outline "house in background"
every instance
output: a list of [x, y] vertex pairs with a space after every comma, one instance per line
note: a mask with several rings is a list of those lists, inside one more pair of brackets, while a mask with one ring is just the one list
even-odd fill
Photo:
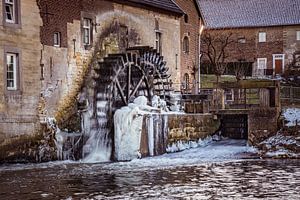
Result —
[[[205, 25], [205, 33], [212, 35], [223, 35], [230, 36], [228, 45], [225, 49], [226, 53], [225, 60], [226, 63], [233, 63], [242, 62], [251, 63], [252, 67], [252, 75], [260, 77], [271, 76], [284, 73], [287, 68], [288, 64], [292, 62], [294, 57], [300, 54], [300, 0], [236, 0], [198, 0], [201, 12]], [[209, 59], [204, 55], [202, 63]], [[205, 48], [204, 44], [201, 44], [201, 50]]]

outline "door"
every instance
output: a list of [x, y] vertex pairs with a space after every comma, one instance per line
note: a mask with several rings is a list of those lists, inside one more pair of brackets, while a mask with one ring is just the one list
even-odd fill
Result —
[[284, 72], [284, 63], [285, 55], [283, 54], [273, 54], [273, 65], [274, 75], [281, 74], [285, 73]]
[[283, 61], [281, 60], [275, 60], [275, 74], [282, 74], [283, 72]]

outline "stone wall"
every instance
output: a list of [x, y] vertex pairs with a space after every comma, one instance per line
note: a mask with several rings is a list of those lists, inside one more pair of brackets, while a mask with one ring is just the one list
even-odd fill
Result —
[[248, 140], [249, 144], [256, 146], [261, 142], [270, 137], [275, 135], [277, 133], [278, 129], [278, 121], [280, 113], [278, 108], [270, 109], [272, 108], [268, 109], [256, 109], [249, 111], [248, 118]]
[[[155, 47], [155, 20], [158, 20], [160, 31], [162, 35], [162, 49], [163, 55], [172, 75], [173, 82], [180, 82], [180, 69], [176, 69], [176, 54], [180, 54], [180, 22], [177, 16], [119, 4], [108, 1], [87, 1], [87, 4], [75, 0], [70, 12], [63, 12], [61, 9], [65, 3], [61, 1], [40, 1], [39, 7], [43, 12], [47, 7], [49, 13], [52, 13], [47, 22], [47, 17], [43, 17], [45, 25], [41, 28], [41, 38], [44, 46], [42, 62], [44, 68], [43, 92], [46, 103], [45, 115], [51, 116], [56, 115], [59, 119], [64, 117], [65, 114], [69, 114], [76, 111], [74, 109], [76, 100], [78, 93], [81, 89], [83, 82], [89, 82], [92, 75], [92, 66], [108, 54], [124, 50], [123, 42], [124, 36], [121, 29], [125, 27], [128, 31], [128, 42], [129, 46], [141, 45]], [[84, 47], [82, 40], [81, 19], [87, 15], [93, 19], [93, 44], [88, 48]], [[60, 47], [53, 47], [53, 33], [60, 30], [62, 43]], [[178, 61], [180, 63], [180, 55]]]
[[[143, 127], [142, 131], [140, 152], [143, 157], [148, 156], [152, 156], [161, 155], [165, 153], [168, 146], [180, 141], [184, 142], [195, 141], [202, 139], [214, 134], [220, 127], [220, 121], [217, 119], [215, 119], [213, 114], [160, 114], [156, 115], [148, 115], [144, 116]], [[153, 143], [151, 146], [151, 142]]]
[[[41, 84], [40, 80], [41, 76], [40, 62], [41, 56], [41, 51], [42, 47], [40, 41], [40, 27], [42, 24], [38, 7], [35, 1], [29, 0], [22, 0], [19, 5], [20, 11], [19, 18], [21, 22], [17, 25], [7, 25], [3, 19], [3, 10], [4, 12], [2, 1], [0, 4], [0, 81], [0, 142], [5, 138], [15, 137], [16, 135], [29, 134], [34, 134], [39, 127], [38, 108], [40, 97]], [[19, 78], [17, 79], [18, 87], [16, 91], [8, 91], [6, 87], [6, 76], [5, 72], [6, 66], [5, 52], [13, 53], [17, 53], [18, 57]]]

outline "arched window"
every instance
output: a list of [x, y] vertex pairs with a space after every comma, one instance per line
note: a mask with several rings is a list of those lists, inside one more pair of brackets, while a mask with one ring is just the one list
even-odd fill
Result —
[[183, 52], [188, 53], [189, 53], [189, 39], [186, 35], [183, 40]]

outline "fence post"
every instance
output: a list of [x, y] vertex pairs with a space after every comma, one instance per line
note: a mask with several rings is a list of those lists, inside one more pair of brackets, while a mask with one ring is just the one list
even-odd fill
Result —
[[290, 86], [290, 102], [293, 103], [293, 98], [294, 100], [293, 95], [294, 97], [293, 92], [293, 86]]

